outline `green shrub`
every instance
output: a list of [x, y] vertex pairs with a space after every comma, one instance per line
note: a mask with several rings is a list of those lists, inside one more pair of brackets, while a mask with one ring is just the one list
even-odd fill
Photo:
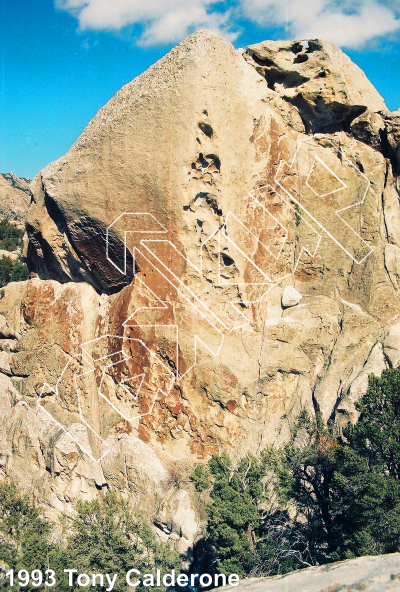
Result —
[[24, 232], [22, 229], [20, 229], [14, 224], [5, 219], [0, 220], [0, 250], [4, 250], [13, 251], [22, 245], [22, 239]]
[[0, 289], [6, 285], [10, 282], [19, 281], [23, 281], [29, 278], [29, 274], [28, 269], [26, 265], [23, 261], [19, 260], [14, 261], [9, 257], [3, 255], [0, 261]]
[[13, 268], [10, 281], [13, 282], [20, 281], [24, 281], [28, 279], [29, 277], [29, 273], [28, 269], [26, 265], [23, 261], [20, 260], [15, 262]]
[[210, 501], [205, 508], [208, 517], [207, 530], [207, 537], [214, 547], [214, 553], [210, 555], [210, 565], [205, 566], [205, 571], [210, 574], [213, 569], [225, 574], [236, 573], [241, 577], [267, 575], [284, 573], [310, 564], [307, 549], [308, 542], [300, 527], [295, 530], [286, 510], [279, 508], [279, 500], [273, 490], [276, 453], [271, 449], [266, 449], [259, 459], [250, 454], [235, 465], [227, 455], [214, 455], [209, 462], [209, 471], [196, 471], [190, 476], [196, 487], [200, 477], [201, 491], [205, 488], [207, 477], [210, 490]]
[[[180, 567], [179, 556], [167, 543], [157, 543], [149, 525], [132, 511], [128, 502], [113, 492], [108, 492], [93, 501], [76, 501], [74, 516], [62, 516], [63, 540], [56, 540], [54, 524], [43, 518], [42, 513], [26, 494], [21, 494], [14, 483], [7, 481], [0, 484], [0, 557], [14, 572], [24, 568], [30, 572], [35, 569], [43, 570], [52, 569], [56, 573], [57, 583], [56, 588], [57, 592], [64, 592], [80, 588], [76, 585], [70, 587], [64, 569], [77, 569], [79, 573], [100, 573], [119, 574], [114, 588], [115, 592], [125, 592], [127, 588], [125, 577], [128, 570], [135, 568], [143, 573], [154, 573], [158, 568], [164, 573], [174, 568], [179, 571]], [[49, 590], [44, 584], [37, 587], [30, 584], [22, 589], [31, 592], [35, 590]], [[148, 589], [141, 585], [135, 588], [139, 591]], [[165, 588], [155, 587], [151, 589], [161, 592]]]
[[[179, 555], [171, 549], [168, 543], [157, 543], [149, 525], [135, 514], [130, 508], [128, 501], [123, 499], [114, 492], [107, 492], [106, 494], [92, 501], [77, 501], [76, 506], [76, 515], [69, 525], [67, 539], [61, 558], [59, 571], [72, 566], [82, 573], [119, 573], [117, 582], [114, 588], [114, 592], [121, 592], [127, 589], [125, 577], [127, 572], [134, 567], [144, 573], [155, 573], [157, 568], [164, 572], [174, 568], [179, 571]], [[141, 585], [135, 588], [139, 591], [148, 589]], [[152, 587], [152, 590], [162, 591], [163, 587]]]
[[202, 464], [198, 464], [195, 468], [189, 478], [191, 482], [192, 481], [197, 492], [201, 492], [206, 489], [210, 488], [210, 477], [208, 467]]
[[[28, 280], [29, 273], [25, 262], [20, 259], [14, 260], [10, 257], [3, 255], [0, 261], [0, 288], [1, 288], [10, 282]], [[0, 250], [14, 251], [22, 246], [22, 239], [24, 231], [20, 229], [14, 224], [5, 219], [0, 220]]]
[[310, 417], [307, 412], [302, 412], [292, 428], [292, 440], [280, 450], [267, 449], [259, 458], [248, 456], [235, 465], [227, 455], [215, 456], [209, 461], [208, 468], [196, 469], [191, 478], [198, 490], [210, 488], [210, 503], [205, 507], [208, 517], [207, 534], [213, 545], [218, 570], [223, 573], [234, 571], [243, 577], [278, 574], [309, 565], [315, 565], [358, 556], [400, 552], [400, 369], [384, 371], [381, 377], [370, 375], [368, 389], [356, 405], [361, 416], [355, 425], [349, 424], [342, 436], [323, 423], [321, 416]]
[[[0, 546], [0, 555], [3, 561], [16, 571], [23, 569], [31, 570], [36, 569], [46, 570], [48, 566], [49, 555], [54, 555], [55, 548], [49, 543], [49, 538], [52, 528], [50, 523], [42, 517], [40, 510], [36, 508], [27, 495], [21, 494], [15, 484], [7, 481], [0, 484], [0, 532], [2, 536]], [[30, 590], [36, 589], [29, 586], [23, 589]]]

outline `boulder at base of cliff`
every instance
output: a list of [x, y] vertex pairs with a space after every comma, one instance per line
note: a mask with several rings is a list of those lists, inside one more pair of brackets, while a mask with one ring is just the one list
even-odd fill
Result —
[[[234, 589], [238, 592], [349, 592], [355, 591], [374, 592], [400, 591], [400, 553], [380, 556], [366, 557], [300, 570], [281, 576], [266, 578], [253, 578], [244, 580]], [[230, 586], [219, 588], [219, 591], [232, 590]]]

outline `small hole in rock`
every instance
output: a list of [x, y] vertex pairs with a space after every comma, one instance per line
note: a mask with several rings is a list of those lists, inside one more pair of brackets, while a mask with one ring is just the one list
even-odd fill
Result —
[[226, 266], [230, 266], [234, 264], [234, 260], [228, 255], [223, 253], [221, 254], [223, 261], [224, 265]]
[[218, 216], [222, 216], [222, 211], [219, 207], [218, 202], [215, 195], [207, 193], [208, 192], [201, 192], [196, 195], [194, 202], [195, 202], [199, 199], [205, 199], [206, 203], [210, 206], [214, 213]]
[[202, 153], [200, 153], [198, 159], [199, 163], [200, 163], [202, 168], [207, 168], [209, 166], [209, 162], [205, 159]]
[[205, 158], [211, 160], [213, 164], [214, 164], [218, 171], [220, 171], [221, 165], [221, 164], [220, 160], [218, 156], [214, 154], [207, 154]]
[[204, 122], [200, 122], [199, 121], [198, 126], [200, 129], [207, 137], [211, 138], [213, 135], [213, 129], [210, 124]]
[[301, 53], [302, 54], [298, 54], [294, 60], [293, 63], [302, 63], [308, 61], [309, 58], [307, 54]]
[[295, 54], [297, 54], [303, 51], [303, 46], [300, 42], [295, 42], [291, 48], [291, 51]]
[[308, 45], [307, 50], [306, 48], [307, 53], [312, 53], [315, 51], [321, 50], [322, 49], [322, 45], [314, 40], [308, 40]]
[[259, 65], [260, 66], [275, 67], [276, 63], [272, 60], [266, 57], [262, 58], [258, 57], [255, 53], [252, 53], [251, 56], [255, 63]]

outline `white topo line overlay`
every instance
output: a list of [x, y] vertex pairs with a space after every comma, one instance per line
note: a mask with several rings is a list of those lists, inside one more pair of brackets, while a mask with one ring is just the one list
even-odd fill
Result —
[[[340, 157], [343, 166], [343, 160], [349, 168], [355, 171], [355, 175], [364, 181], [365, 188], [361, 195], [361, 199], [353, 201], [351, 194], [348, 199], [353, 203], [341, 208], [333, 209], [336, 217], [336, 223], [338, 218], [345, 227], [350, 231], [350, 235], [354, 240], [358, 240], [366, 250], [366, 254], [362, 257], [356, 257], [349, 251], [348, 247], [341, 242], [341, 237], [335, 236], [324, 221], [317, 217], [317, 212], [311, 212], [309, 207], [307, 208], [304, 203], [299, 201], [294, 193], [287, 189], [284, 183], [285, 179], [284, 168], [286, 167], [293, 173], [300, 160], [302, 149], [311, 145], [317, 148], [323, 149], [320, 143], [316, 144], [312, 142], [313, 138], [309, 139], [303, 139], [298, 143], [295, 154], [290, 164], [282, 159], [278, 167], [275, 178], [277, 184], [301, 210], [299, 213], [300, 217], [302, 210], [307, 215], [355, 262], [359, 264], [363, 262], [373, 251], [372, 247], [345, 221], [340, 214], [363, 204], [370, 185], [370, 181], [346, 156], [341, 149], [334, 144], [331, 140], [324, 136], [318, 139], [328, 143]], [[321, 198], [350, 189], [346, 183], [319, 157], [315, 156], [313, 160], [306, 179], [306, 186], [317, 196]], [[320, 162], [330, 175], [338, 181], [340, 187], [328, 193], [319, 193], [310, 185], [309, 180], [313, 170], [316, 161]], [[325, 215], [326, 211], [320, 213]]]
[[[290, 164], [282, 159], [279, 164], [275, 178], [276, 186], [264, 185], [250, 192], [250, 203], [277, 225], [269, 238], [271, 244], [263, 242], [231, 211], [227, 213], [224, 224], [218, 228], [200, 245], [199, 266], [195, 265], [182, 254], [171, 241], [166, 239], [140, 238], [140, 235], [166, 234], [168, 229], [150, 212], [124, 212], [106, 229], [106, 258], [121, 274], [127, 275], [127, 233], [139, 235], [132, 254], [134, 273], [136, 258], [152, 267], [169, 288], [193, 314], [193, 363], [184, 371], [180, 369], [179, 354], [182, 328], [177, 324], [152, 322], [158, 314], [167, 314], [172, 304], [167, 303], [138, 276], [135, 281], [154, 298], [155, 305], [140, 306], [122, 323], [123, 327], [139, 331], [153, 329], [171, 331], [175, 336], [175, 370], [171, 369], [142, 339], [118, 335], [105, 335], [79, 345], [82, 352], [68, 361], [54, 388], [44, 383], [38, 402], [42, 410], [97, 464], [112, 450], [110, 446], [96, 429], [85, 417], [78, 380], [86, 376], [95, 376], [96, 366], [101, 363], [102, 368], [98, 397], [109, 405], [122, 419], [131, 422], [151, 413], [159, 396], [167, 397], [175, 382], [179, 382], [197, 364], [197, 351], [200, 344], [215, 357], [219, 355], [226, 332], [236, 330], [249, 324], [249, 320], [237, 304], [259, 304], [272, 287], [282, 280], [295, 274], [303, 252], [315, 257], [323, 236], [315, 229], [304, 216], [310, 219], [325, 233], [356, 263], [362, 263], [373, 250], [352, 227], [341, 217], [341, 213], [363, 203], [370, 184], [368, 180], [329, 138], [322, 137], [333, 149], [350, 170], [354, 170], [365, 186], [361, 199], [344, 207], [334, 209], [334, 214], [349, 231], [347, 238], [355, 237], [368, 252], [358, 260], [341, 241], [342, 237], [335, 237], [324, 221], [319, 218], [285, 186], [285, 167], [289, 168], [291, 178], [302, 155], [303, 147], [312, 145], [317, 149], [323, 149], [320, 143], [311, 145], [312, 139], [304, 139], [298, 143], [295, 154]], [[260, 286], [261, 295], [253, 300], [230, 301], [243, 323], [230, 325], [222, 314], [211, 305], [203, 302], [201, 294], [191, 290], [177, 274], [176, 270], [162, 259], [156, 248], [163, 245], [177, 257], [182, 257], [186, 264], [204, 280], [204, 254], [213, 239], [217, 239], [218, 250], [217, 277], [218, 285]], [[144, 349], [154, 365], [158, 364], [165, 375], [160, 380], [162, 387], [151, 384], [151, 379], [144, 370], [124, 378], [116, 384], [126, 392], [128, 400], [137, 401], [143, 385], [154, 394], [147, 413], [130, 415], [107, 396], [104, 390], [106, 374], [119, 364], [127, 364], [131, 358], [124, 350], [124, 346], [134, 341]], [[288, 228], [261, 202], [263, 190], [272, 191], [285, 207], [301, 218], [311, 238], [309, 243], [301, 244], [292, 272], [275, 278], [252, 259], [259, 248], [271, 255], [271, 262], [279, 261], [289, 235]], [[347, 191], [348, 185], [315, 153], [304, 176], [306, 186], [318, 199], [326, 198]], [[74, 386], [79, 414], [79, 422], [67, 427], [45, 406], [50, 397], [59, 397], [69, 368], [72, 372], [73, 364], [79, 364], [83, 370], [74, 374]], [[234, 247], [258, 273], [262, 281], [256, 282], [225, 282], [221, 276], [221, 238]], [[311, 179], [316, 163], [336, 181], [336, 188], [324, 193], [317, 191]], [[111, 338], [121, 341], [121, 350], [95, 358], [90, 352], [94, 346], [102, 340]], [[112, 232], [117, 238], [123, 231], [123, 266], [119, 265], [110, 243]], [[212, 342], [197, 334], [198, 320], [213, 333]], [[234, 241], [235, 228], [239, 235], [248, 238], [254, 247], [252, 253], [247, 252], [243, 242]], [[139, 383], [135, 395], [125, 385], [135, 380]], [[99, 452], [94, 456], [89, 439], [97, 440]], [[142, 311], [149, 311], [149, 320], [145, 322], [140, 321]], [[113, 360], [119, 355], [118, 361]]]

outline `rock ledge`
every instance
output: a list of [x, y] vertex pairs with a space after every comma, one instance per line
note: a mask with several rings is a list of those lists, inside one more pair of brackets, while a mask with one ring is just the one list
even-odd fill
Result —
[[[400, 591], [400, 553], [380, 556], [364, 557], [317, 567], [313, 567], [293, 572], [285, 575], [268, 578], [253, 578], [244, 580], [234, 589], [238, 592], [313, 592], [348, 592], [358, 590], [366, 592]], [[226, 590], [231, 587], [221, 587], [220, 592]]]

